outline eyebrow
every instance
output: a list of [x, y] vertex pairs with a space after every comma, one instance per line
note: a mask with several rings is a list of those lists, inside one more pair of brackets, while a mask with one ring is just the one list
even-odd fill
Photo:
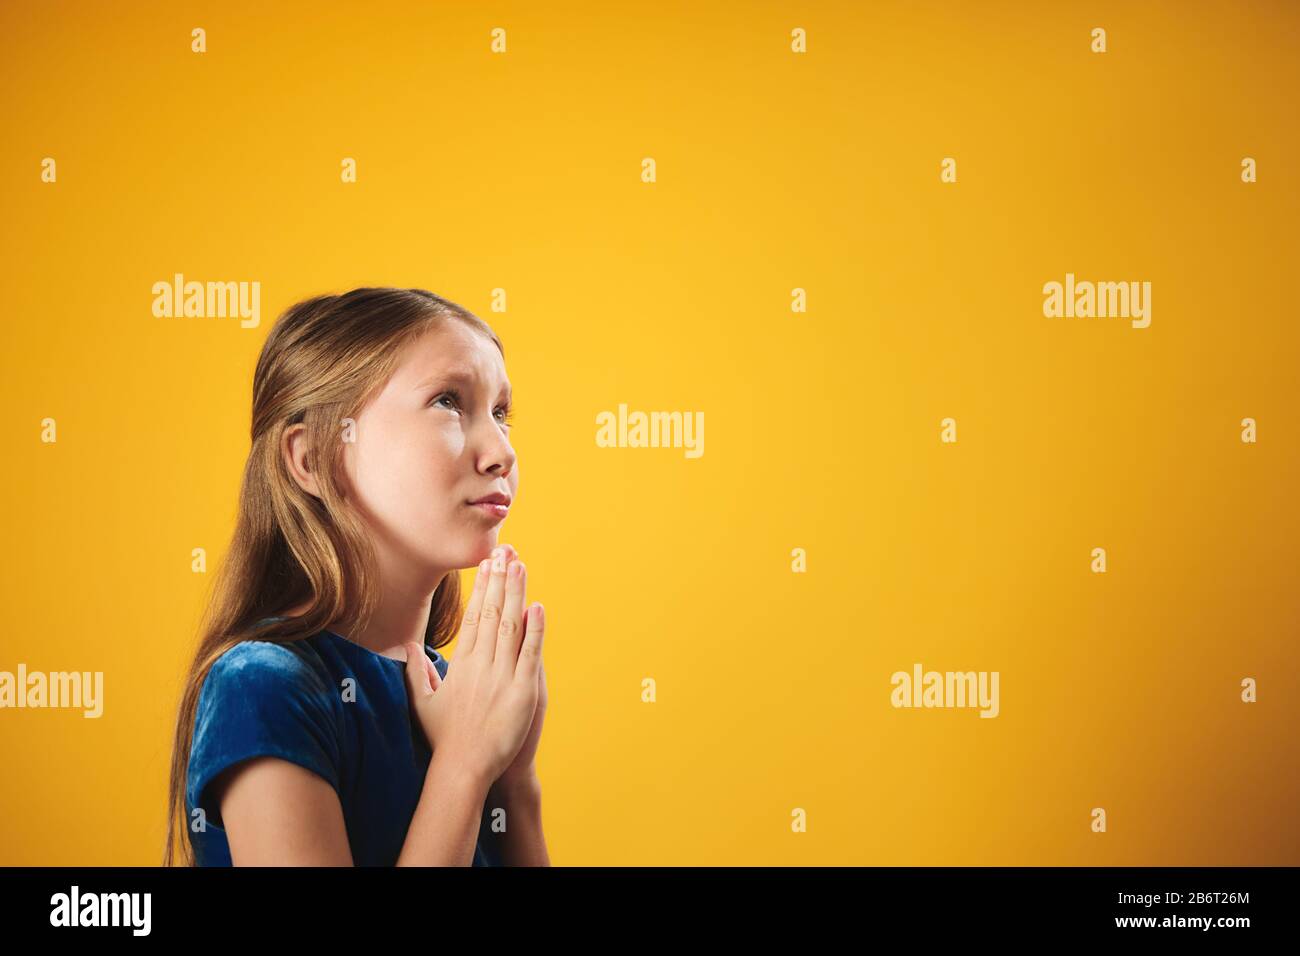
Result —
[[[416, 390], [421, 391], [439, 382], [472, 386], [478, 384], [479, 378], [474, 374], [464, 369], [454, 369], [448, 372], [437, 374], [430, 377], [417, 386]], [[512, 387], [508, 382], [504, 389], [506, 401], [512, 401]]]

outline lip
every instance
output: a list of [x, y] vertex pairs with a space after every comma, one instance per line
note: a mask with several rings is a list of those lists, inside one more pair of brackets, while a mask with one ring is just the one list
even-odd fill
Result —
[[505, 493], [496, 492], [484, 496], [469, 503], [469, 505], [498, 521], [506, 517], [511, 503], [511, 497]]
[[472, 504], [479, 504], [490, 503], [503, 505], [508, 507], [512, 500], [510, 496], [500, 492], [489, 494], [469, 502]]

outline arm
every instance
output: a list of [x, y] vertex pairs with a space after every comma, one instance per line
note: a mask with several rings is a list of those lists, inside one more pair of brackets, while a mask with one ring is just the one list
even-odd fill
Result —
[[473, 860], [488, 784], [477, 776], [463, 769], [464, 763], [448, 756], [440, 756], [435, 748], [428, 769], [424, 786], [396, 866], [470, 866]]
[[332, 785], [316, 773], [287, 760], [267, 756], [246, 761], [223, 773], [214, 783], [214, 801], [220, 808], [233, 866], [352, 866], [353, 862], [339, 798]]
[[329, 675], [288, 645], [254, 641], [238, 643], [216, 661], [205, 679], [196, 714], [187, 781], [196, 802], [225, 828], [232, 864], [240, 866], [350, 866], [353, 861], [338, 793], [342, 707]]
[[[338, 794], [327, 780], [296, 764], [279, 758], [261, 757], [240, 764], [225, 774], [216, 796], [229, 843], [232, 863], [237, 866], [352, 866], [353, 861]], [[487, 787], [445, 760], [431, 759], [422, 793], [396, 865], [471, 865]]]
[[500, 778], [490, 789], [487, 799], [490, 807], [504, 807], [506, 819], [506, 832], [497, 835], [501, 849], [502, 863], [507, 866], [551, 866], [542, 827], [540, 782], [534, 773], [516, 781]]

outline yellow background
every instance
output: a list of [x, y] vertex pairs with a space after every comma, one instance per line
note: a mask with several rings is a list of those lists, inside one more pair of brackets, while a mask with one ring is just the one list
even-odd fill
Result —
[[[172, 714], [212, 571], [227, 547], [248, 439], [252, 366], [275, 316], [302, 297], [365, 285], [422, 286], [476, 311], [502, 335], [516, 399], [521, 496], [502, 532], [529, 564], [529, 597], [547, 605], [549, 711], [539, 759], [547, 837], [554, 864], [1300, 864], [1297, 823], [1297, 433], [1298, 7], [1288, 3], [678, 3], [13, 3], [0, 6], [0, 198], [5, 271], [0, 669], [105, 671], [105, 712], [0, 710], [0, 864], [154, 864], [159, 860]], [[918, 662], [928, 669], [1001, 671], [1001, 715], [891, 708], [889, 676]], [[262, 322], [153, 317], [151, 286], [179, 272], [196, 281], [261, 281]], [[1042, 284], [1078, 279], [1152, 282], [1152, 323], [1043, 317]], [[705, 412], [705, 451], [595, 447], [596, 413], [629, 409]], [[209, 576], [190, 572], [191, 548], [208, 548]], [[958, 443], [940, 444], [940, 419], [957, 419]], [[1258, 444], [1240, 442], [1241, 418], [1258, 420]], [[958, 183], [939, 182], [942, 157], [957, 159]], [[508, 53], [489, 52], [492, 28], [507, 29]], [[1090, 572], [1092, 548], [1107, 548], [1109, 572]], [[1108, 833], [1090, 832], [1091, 808], [1107, 809]], [[1089, 51], [1094, 26], [1108, 30], [1108, 53]], [[1240, 181], [1242, 157], [1258, 160], [1258, 183]], [[808, 573], [791, 573], [791, 549], [807, 549]], [[1258, 703], [1239, 700], [1245, 676], [1259, 681]], [[57, 444], [39, 441], [44, 417], [58, 420]], [[40, 182], [44, 156], [57, 159], [58, 183]], [[807, 29], [808, 53], [789, 51], [793, 28]], [[357, 158], [359, 182], [339, 182], [346, 156]], [[791, 313], [793, 288], [807, 289], [808, 313]], [[190, 52], [194, 26], [207, 29], [207, 53]], [[658, 182], [641, 182], [641, 158], [656, 159]], [[657, 703], [640, 701], [644, 677], [658, 681]], [[489, 311], [496, 287], [508, 291], [508, 312]], [[793, 808], [807, 810], [808, 832], [791, 832]]]

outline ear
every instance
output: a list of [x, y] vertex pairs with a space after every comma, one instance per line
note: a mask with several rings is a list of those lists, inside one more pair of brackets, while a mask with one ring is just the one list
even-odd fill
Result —
[[320, 491], [314, 468], [316, 462], [307, 443], [306, 425], [298, 422], [284, 431], [282, 439], [282, 450], [289, 473], [302, 489], [313, 496], [319, 498]]

